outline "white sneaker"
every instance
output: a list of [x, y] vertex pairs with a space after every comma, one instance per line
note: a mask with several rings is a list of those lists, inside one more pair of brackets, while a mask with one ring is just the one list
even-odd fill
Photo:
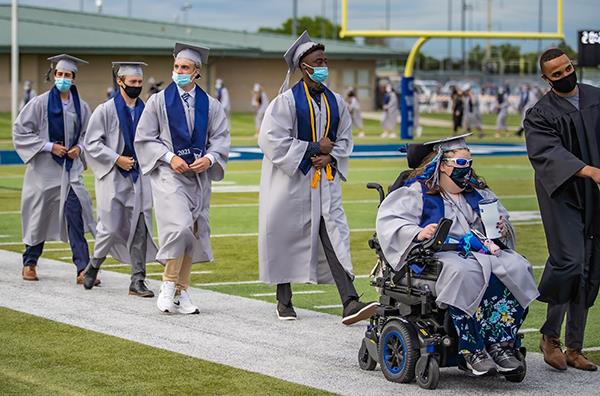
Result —
[[382, 138], [388, 138], [389, 134], [389, 133], [385, 131], [379, 136]]
[[167, 313], [171, 313], [175, 312], [176, 308], [174, 303], [174, 299], [176, 290], [176, 286], [175, 282], [167, 282], [162, 283], [157, 301], [157, 306], [160, 311]]
[[199, 308], [194, 305], [187, 290], [181, 290], [179, 296], [176, 297], [175, 304], [179, 313], [184, 314], [199, 314]]
[[363, 138], [365, 137], [365, 133], [363, 132], [359, 132], [357, 136], [357, 138]]

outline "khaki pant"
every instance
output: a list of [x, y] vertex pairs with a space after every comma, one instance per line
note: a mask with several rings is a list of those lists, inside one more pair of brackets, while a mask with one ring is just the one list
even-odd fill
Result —
[[165, 267], [162, 280], [170, 282], [175, 282], [177, 291], [186, 290], [189, 286], [191, 276], [192, 264], [192, 257], [183, 256], [176, 259], [167, 260], [167, 263]]

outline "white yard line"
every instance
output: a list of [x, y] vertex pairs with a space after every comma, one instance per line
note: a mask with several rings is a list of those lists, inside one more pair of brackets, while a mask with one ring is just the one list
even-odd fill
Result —
[[314, 309], [330, 309], [339, 308], [343, 308], [343, 305], [341, 304], [334, 304], [332, 305], [321, 305], [313, 306]]
[[532, 333], [537, 332], [540, 330], [536, 328], [526, 328], [525, 329], [521, 329], [520, 328], [519, 333], [527, 334], [525, 333]]
[[[324, 291], [320, 290], [305, 290], [303, 291], [294, 291], [293, 294], [296, 295], [304, 295], [321, 294], [325, 293]], [[256, 293], [250, 295], [253, 297], [272, 297], [276, 296], [276, 292], [269, 292], [267, 293]]]
[[264, 283], [258, 280], [254, 280], [256, 281], [237, 281], [225, 282], [203, 283], [199, 283], [193, 284], [193, 286], [198, 287], [204, 287], [219, 286], [240, 285], [242, 285], [263, 284], [261, 283]]
[[[212, 271], [192, 271], [191, 274], [196, 275], [212, 274], [214, 272]], [[165, 273], [163, 272], [155, 272], [151, 273], [147, 273], [147, 276], [161, 276]]]
[[586, 348], [583, 348], [582, 351], [585, 352], [600, 351], [600, 347], [590, 347]]

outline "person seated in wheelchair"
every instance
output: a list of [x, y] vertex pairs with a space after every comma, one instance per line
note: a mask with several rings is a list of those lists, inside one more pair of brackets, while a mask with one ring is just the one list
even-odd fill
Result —
[[448, 248], [434, 254], [444, 264], [435, 285], [436, 303], [442, 308], [447, 308], [458, 335], [458, 352], [465, 359], [459, 359], [459, 367], [478, 376], [498, 372], [503, 374], [523, 369], [523, 362], [516, 357], [517, 333], [524, 319], [526, 309], [539, 295], [529, 262], [515, 251], [515, 237], [506, 209], [498, 203], [499, 218], [494, 232], [501, 237], [491, 240], [486, 237], [479, 205], [481, 201], [498, 199], [472, 168], [473, 160], [464, 138], [471, 134], [467, 134], [420, 145], [418, 158], [420, 165], [411, 171], [402, 187], [390, 193], [381, 204], [377, 217], [376, 230], [385, 258], [396, 269], [409, 264], [405, 262], [410, 251], [418, 243], [432, 238], [440, 219], [447, 218], [453, 221], [446, 242]]

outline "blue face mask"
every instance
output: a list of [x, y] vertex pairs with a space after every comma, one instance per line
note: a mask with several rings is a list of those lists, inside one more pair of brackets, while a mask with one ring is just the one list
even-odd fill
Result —
[[172, 79], [179, 87], [183, 87], [189, 85], [192, 81], [191, 74], [179, 74], [173, 71], [172, 75]]
[[72, 85], [72, 79], [64, 78], [55, 78], [54, 83], [55, 87], [61, 92], [65, 92], [69, 91], [69, 90]]
[[309, 65], [305, 64], [305, 65], [313, 70], [313, 73], [308, 76], [314, 81], [318, 83], [322, 83], [326, 81], [328, 77], [328, 67], [313, 67]]

